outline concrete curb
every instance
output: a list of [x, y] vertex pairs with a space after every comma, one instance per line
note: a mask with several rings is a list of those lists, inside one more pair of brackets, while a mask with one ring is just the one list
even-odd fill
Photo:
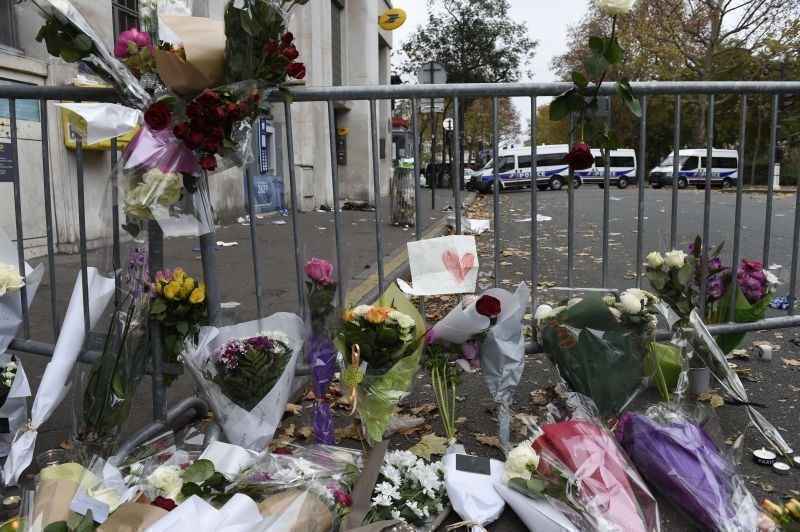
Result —
[[[372, 302], [380, 295], [378, 285], [377, 262], [370, 264], [370, 271], [374, 272], [347, 293], [346, 300], [348, 305], [366, 304]], [[407, 253], [407, 248], [403, 246], [384, 262], [384, 280], [387, 285], [406, 273], [409, 269]], [[447, 220], [453, 211], [449, 211], [445, 213], [422, 233], [422, 240], [442, 235], [447, 224]], [[461, 201], [469, 207], [476, 199], [478, 195], [474, 192], [465, 191]]]

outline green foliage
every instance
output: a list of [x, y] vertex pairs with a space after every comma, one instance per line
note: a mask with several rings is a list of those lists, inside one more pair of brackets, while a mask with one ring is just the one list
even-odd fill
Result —
[[238, 358], [238, 366], [232, 370], [217, 368], [217, 374], [213, 376], [213, 380], [222, 390], [229, 399], [239, 406], [248, 411], [252, 410], [269, 392], [280, 378], [292, 354], [288, 348], [276, 353], [269, 350], [264, 350], [249, 348], [242, 357]]
[[[282, 57], [272, 56], [269, 61], [264, 51], [265, 44], [270, 41], [279, 41], [286, 28], [284, 20], [279, 6], [269, 0], [248, 0], [242, 9], [235, 8], [233, 1], [229, 1], [225, 11], [224, 19], [226, 38], [225, 61], [225, 77], [227, 84], [249, 79], [258, 79], [273, 85], [285, 81], [285, 68], [289, 61]], [[284, 61], [280, 66], [274, 63], [279, 60]]]
[[183, 472], [182, 477], [184, 483], [181, 489], [181, 494], [184, 499], [196, 495], [217, 505], [223, 505], [234, 493], [226, 494], [225, 492], [229, 483], [225, 477], [219, 472], [215, 471], [214, 465], [210, 460], [202, 459], [195, 462], [191, 465]]
[[96, 53], [94, 43], [76, 26], [68, 21], [62, 21], [55, 17], [48, 17], [45, 23], [40, 29], [36, 37], [37, 42], [44, 41], [49, 54], [70, 63], [76, 62]]

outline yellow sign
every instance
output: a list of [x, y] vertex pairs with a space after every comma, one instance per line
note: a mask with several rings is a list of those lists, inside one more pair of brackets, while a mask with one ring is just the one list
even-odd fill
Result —
[[397, 8], [393, 8], [385, 11], [379, 18], [378, 22], [380, 27], [385, 30], [390, 31], [395, 30], [402, 26], [406, 20], [407, 16], [404, 10]]

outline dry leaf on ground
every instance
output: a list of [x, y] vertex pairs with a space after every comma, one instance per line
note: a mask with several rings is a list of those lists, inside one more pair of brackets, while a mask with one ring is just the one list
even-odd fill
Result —
[[429, 414], [437, 410], [437, 405], [434, 403], [426, 403], [409, 409], [413, 415], [424, 415]]
[[417, 456], [430, 461], [431, 455], [443, 455], [447, 449], [447, 439], [432, 433], [422, 436], [419, 442], [410, 448], [408, 450]]
[[723, 397], [718, 394], [711, 392], [706, 392], [698, 396], [698, 400], [702, 402], [708, 402], [712, 408], [718, 408], [724, 405], [725, 402]]
[[292, 415], [297, 415], [301, 414], [303, 410], [303, 406], [299, 404], [291, 403], [287, 403], [284, 411]]
[[340, 427], [335, 429], [335, 438], [337, 442], [344, 439], [347, 439], [360, 441], [362, 438], [360, 427], [357, 423], [352, 423], [344, 427]]
[[481, 433], [475, 433], [474, 436], [477, 441], [482, 444], [490, 447], [494, 447], [498, 449], [503, 450], [499, 437], [495, 435], [491, 436]]

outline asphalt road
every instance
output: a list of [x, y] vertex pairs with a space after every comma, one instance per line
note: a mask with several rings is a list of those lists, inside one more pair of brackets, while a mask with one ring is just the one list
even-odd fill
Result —
[[[742, 347], [749, 348], [754, 340], [768, 340], [779, 349], [771, 363], [735, 360], [739, 367], [752, 369], [752, 377], [744, 382], [752, 400], [767, 405], [763, 412], [795, 447], [800, 447], [800, 435], [797, 408], [800, 395], [800, 374], [796, 368], [784, 365], [781, 358], [798, 356], [798, 330], [790, 330], [749, 334]], [[499, 285], [509, 288], [530, 276], [530, 223], [521, 221], [530, 217], [530, 192], [526, 190], [501, 194], [500, 259]], [[619, 189], [611, 188], [608, 287], [623, 288], [635, 285], [638, 188]], [[601, 256], [603, 192], [596, 187], [583, 187], [575, 191], [575, 257], [574, 286], [601, 287]], [[567, 192], [546, 191], [539, 194], [539, 213], [553, 219], [539, 223], [540, 281], [546, 284], [567, 285]], [[465, 376], [459, 393], [467, 399], [459, 405], [457, 416], [465, 416], [459, 435], [469, 450], [498, 457], [499, 452], [478, 442], [475, 433], [492, 433], [496, 426], [488, 399], [475, 399], [486, 396], [485, 387], [479, 376]], [[767, 497], [778, 499], [800, 488], [800, 473], [782, 476], [752, 462], [750, 452], [763, 444], [753, 429], [747, 432], [739, 468], [757, 501]], [[784, 283], [782, 290], [788, 290], [795, 195], [775, 196], [770, 264], [782, 265], [775, 271]], [[644, 252], [668, 249], [672, 191], [648, 189], [645, 193]], [[524, 375], [516, 394], [515, 412], [540, 416], [542, 412], [529, 393], [556, 382], [552, 367], [545, 355], [529, 355]], [[762, 255], [766, 195], [748, 194], [743, 198], [742, 257], [760, 259]], [[682, 249], [703, 229], [703, 191], [687, 189], [679, 192], [678, 241]], [[735, 194], [713, 191], [711, 205], [711, 242], [733, 242]], [[744, 431], [747, 423], [745, 412], [740, 408], [726, 405], [711, 412], [709, 426], [720, 448], [729, 449], [727, 443]], [[493, 233], [478, 236], [481, 271], [480, 283], [487, 287], [493, 283]], [[673, 507], [661, 499], [662, 529], [672, 531], [692, 530], [692, 525]], [[493, 531], [516, 531], [526, 529], [508, 508], [498, 522], [488, 528]], [[483, 196], [473, 205], [472, 214], [477, 217], [492, 217], [492, 196]], [[553, 302], [567, 296], [564, 291], [538, 290], [539, 302]], [[417, 405], [431, 400], [430, 387], [423, 384], [411, 402]], [[637, 401], [636, 407], [643, 408], [659, 399], [652, 390]], [[732, 246], [726, 244], [722, 258], [729, 263]]]

